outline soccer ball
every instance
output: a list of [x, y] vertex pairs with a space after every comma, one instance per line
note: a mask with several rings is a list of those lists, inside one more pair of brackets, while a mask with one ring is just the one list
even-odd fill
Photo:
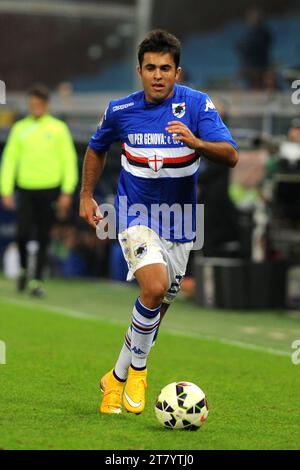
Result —
[[208, 404], [204, 392], [196, 385], [190, 382], [173, 382], [164, 387], [159, 394], [155, 406], [155, 411], [157, 418], [161, 425], [168, 428], [177, 429], [196, 430], [200, 428], [207, 418], [208, 414]]

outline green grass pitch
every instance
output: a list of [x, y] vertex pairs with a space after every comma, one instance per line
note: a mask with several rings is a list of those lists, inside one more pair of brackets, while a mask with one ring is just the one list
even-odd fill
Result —
[[[291, 342], [300, 338], [300, 315], [281, 312], [223, 312], [203, 310], [182, 298], [178, 299], [169, 311], [149, 360], [149, 374], [146, 411], [138, 416], [125, 413], [120, 416], [104, 416], [99, 414], [98, 407], [101, 396], [98, 387], [99, 378], [114, 364], [123, 340], [123, 336], [129, 321], [133, 302], [138, 294], [137, 287], [100, 282], [52, 280], [47, 283], [48, 294], [45, 300], [30, 299], [27, 295], [15, 295], [13, 283], [2, 278], [0, 282], [0, 340], [5, 341], [7, 350], [7, 363], [0, 366], [0, 449], [146, 449], [150, 450], [205, 449], [300, 449], [300, 367], [291, 363]], [[206, 393], [210, 408], [208, 420], [198, 432], [166, 430], [160, 427], [154, 413], [155, 399], [162, 387], [171, 381], [187, 380], [197, 383]]]

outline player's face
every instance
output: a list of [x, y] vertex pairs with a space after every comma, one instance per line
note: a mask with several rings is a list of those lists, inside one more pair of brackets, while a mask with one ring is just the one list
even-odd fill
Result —
[[181, 68], [176, 68], [174, 60], [170, 53], [146, 52], [144, 55], [142, 65], [137, 69], [140, 76], [144, 90], [146, 99], [147, 101], [157, 103], [164, 101], [173, 95], [174, 85], [180, 74]]
[[28, 101], [28, 105], [29, 113], [36, 118], [38, 118], [48, 112], [48, 102], [35, 96], [29, 96]]

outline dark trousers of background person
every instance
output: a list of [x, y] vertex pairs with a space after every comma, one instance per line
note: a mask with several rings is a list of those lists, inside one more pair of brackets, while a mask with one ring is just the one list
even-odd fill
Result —
[[25, 270], [28, 268], [28, 258], [27, 245], [28, 241], [33, 239], [37, 241], [39, 246], [38, 249], [34, 275], [33, 278], [42, 281], [44, 269], [47, 263], [47, 251], [50, 239], [50, 231], [55, 219], [55, 206], [60, 190], [58, 187], [53, 189], [42, 189], [36, 190], [18, 189], [17, 217], [17, 242], [20, 258], [21, 267]]

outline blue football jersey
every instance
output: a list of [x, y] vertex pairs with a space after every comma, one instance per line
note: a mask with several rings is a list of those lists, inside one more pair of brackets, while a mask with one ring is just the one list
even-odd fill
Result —
[[[181, 121], [198, 137], [205, 141], [217, 142], [226, 141], [236, 148], [236, 144], [226, 126], [222, 121], [211, 100], [207, 94], [176, 83], [173, 96], [158, 104], [146, 102], [143, 90], [120, 99], [111, 101], [105, 112], [103, 117], [88, 145], [97, 152], [107, 152], [113, 142], [120, 141], [122, 145], [121, 161], [122, 165], [115, 202], [117, 217], [117, 225], [119, 232], [130, 226], [139, 224], [151, 227], [154, 231], [168, 240], [186, 242], [194, 239], [196, 226], [197, 179], [201, 156], [180, 141], [173, 140], [172, 135], [165, 130], [169, 121]], [[182, 209], [181, 221], [171, 215], [168, 228], [164, 227], [165, 219], [160, 210], [161, 207], [176, 208], [178, 215], [178, 209]], [[193, 230], [185, 230], [186, 225]]]

